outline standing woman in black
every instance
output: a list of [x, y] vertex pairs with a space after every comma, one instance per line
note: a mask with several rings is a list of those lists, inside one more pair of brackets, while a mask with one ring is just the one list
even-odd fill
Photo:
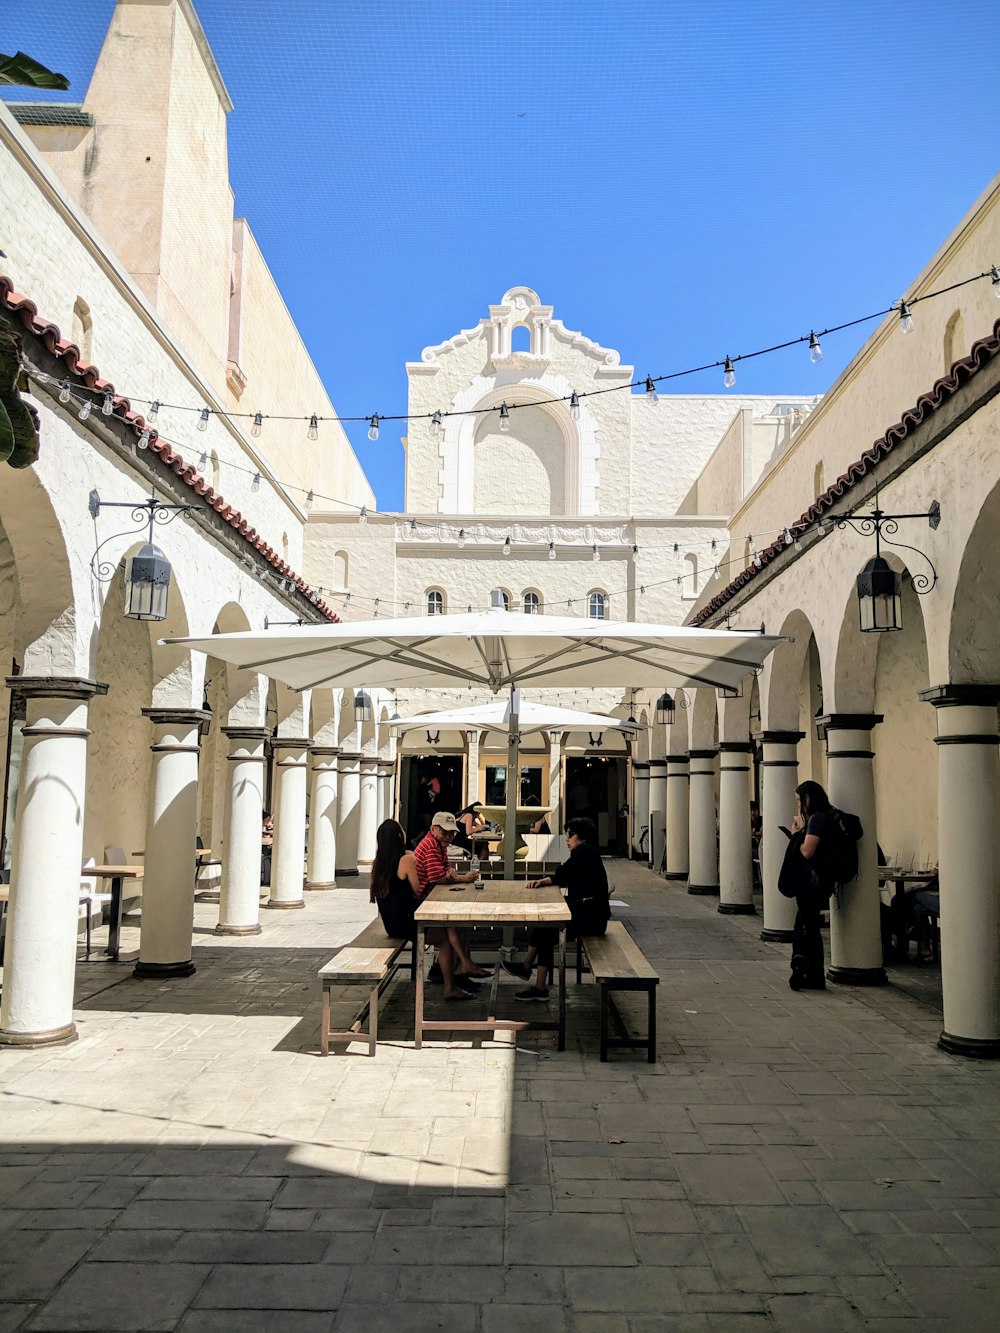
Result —
[[803, 989], [825, 989], [824, 951], [821, 930], [821, 913], [828, 906], [831, 886], [829, 882], [827, 859], [831, 802], [822, 786], [810, 780], [802, 783], [795, 789], [800, 804], [791, 829], [793, 838], [801, 839], [798, 854], [804, 861], [796, 895], [797, 910], [793, 931], [790, 988], [795, 991]]

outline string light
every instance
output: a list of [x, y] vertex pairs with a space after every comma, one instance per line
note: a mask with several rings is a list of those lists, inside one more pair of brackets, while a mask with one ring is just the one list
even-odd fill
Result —
[[314, 441], [318, 440], [318, 419], [315, 413], [310, 418], [307, 434], [307, 439]]
[[415, 518], [411, 518], [409, 524], [409, 531], [410, 535], [415, 536], [417, 535], [417, 524]]
[[206, 431], [208, 426], [210, 415], [208, 407], [204, 407], [201, 412], [197, 427], [198, 431]]
[[726, 388], [733, 388], [736, 382], [736, 376], [733, 363], [731, 357], [727, 354], [725, 358], [724, 367], [724, 384]]
[[314, 490], [309, 489], [305, 497], [304, 506], [306, 510], [310, 511], [314, 508], [315, 500]]
[[509, 419], [509, 410], [506, 401], [501, 403], [499, 414], [499, 431], [502, 433], [508, 433], [510, 424]]
[[992, 266], [990, 274], [993, 294], [998, 299], [1000, 299], [1000, 269], [996, 266]]
[[908, 304], [905, 300], [901, 300], [899, 304], [899, 326], [902, 333], [907, 334], [912, 331], [914, 324], [913, 318]]
[[651, 376], [647, 375], [645, 382], [645, 394], [647, 402], [654, 403], [658, 400], [658, 397], [654, 382]]
[[601, 558], [599, 549], [596, 543], [592, 547], [592, 561], [595, 563], [599, 562]]
[[639, 554], [639, 548], [637, 544], [633, 544], [631, 553], [633, 561], [637, 559]]
[[547, 557], [549, 561], [555, 561], [557, 558], [557, 553], [554, 541], [550, 540], [548, 546], [548, 553]]
[[569, 413], [573, 421], [579, 421], [581, 414], [579, 398], [577, 393], [574, 389], [571, 394], [569, 406]]
[[58, 396], [58, 400], [61, 404], [65, 404], [69, 403], [72, 397], [72, 391], [70, 381], [64, 378], [60, 384], [60, 391]]
[[253, 476], [251, 484], [251, 491], [254, 493], [258, 493], [261, 487], [262, 477], [259, 471], [256, 471]]
[[714, 568], [714, 573], [713, 577], [717, 582], [721, 577], [720, 565], [716, 564]]
[[158, 400], [153, 400], [150, 404], [146, 416], [146, 421], [155, 421], [158, 415], [161, 405]]
[[147, 428], [142, 431], [137, 443], [137, 448], [140, 450], [145, 450], [149, 447], [151, 436], [151, 431]]
[[110, 391], [106, 391], [103, 398], [101, 410], [102, 415], [109, 416], [113, 413], [114, 399], [113, 395]]
[[359, 523], [362, 527], [367, 525], [368, 519], [368, 513], [366, 505], [362, 505], [359, 514]]
[[261, 412], [257, 411], [254, 415], [250, 431], [251, 435], [256, 438], [261, 437], [263, 417]]
[[78, 420], [82, 421], [86, 421], [89, 417], [91, 413], [91, 405], [90, 401], [85, 401], [78, 413]]
[[787, 526], [784, 530], [783, 536], [786, 547], [793, 544], [793, 538], [790, 530]]
[[817, 364], [823, 361], [824, 355], [820, 342], [815, 332], [811, 331], [809, 337], [809, 358], [812, 363]]
[[199, 458], [198, 469], [203, 474], [208, 466], [209, 458], [207, 451], [203, 451]]
[[368, 432], [368, 439], [373, 442], [379, 440], [380, 430], [380, 416], [376, 413], [370, 417]]
[[460, 528], [458, 536], [457, 543], [459, 549], [464, 549], [466, 542], [466, 534], [464, 528]]
[[431, 426], [433, 434], [436, 438], [439, 435], [442, 429], [442, 415], [440, 410], [436, 410], [433, 414], [431, 421]]
[[511, 554], [512, 546], [511, 536], [507, 535], [504, 542], [502, 550], [504, 556], [508, 556]]

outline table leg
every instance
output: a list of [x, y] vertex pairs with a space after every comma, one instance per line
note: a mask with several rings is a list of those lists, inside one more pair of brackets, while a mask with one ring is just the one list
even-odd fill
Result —
[[566, 942], [567, 932], [565, 926], [559, 930], [559, 1023], [558, 1048], [560, 1052], [565, 1051], [566, 1043]]
[[416, 939], [415, 1029], [415, 1049], [421, 1049], [423, 1019], [424, 987], [424, 961], [425, 931], [423, 925], [418, 925]]
[[648, 1063], [656, 1064], [656, 1010], [657, 986], [651, 986], [648, 990], [648, 1012], [647, 1027], [648, 1049]]
[[123, 875], [111, 876], [111, 894], [109, 936], [109, 940], [106, 952], [114, 961], [118, 961], [119, 956], [123, 895]]

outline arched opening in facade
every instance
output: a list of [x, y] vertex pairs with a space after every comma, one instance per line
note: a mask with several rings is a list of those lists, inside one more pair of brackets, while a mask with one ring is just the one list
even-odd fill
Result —
[[562, 515], [568, 512], [568, 480], [566, 436], [551, 412], [541, 406], [526, 404], [511, 412], [509, 430], [501, 433], [497, 413], [484, 413], [476, 428], [473, 443], [473, 508], [476, 513], [516, 515]]
[[530, 353], [532, 349], [531, 346], [531, 330], [525, 324], [520, 324], [512, 327], [511, 332], [511, 351], [515, 353], [519, 352]]

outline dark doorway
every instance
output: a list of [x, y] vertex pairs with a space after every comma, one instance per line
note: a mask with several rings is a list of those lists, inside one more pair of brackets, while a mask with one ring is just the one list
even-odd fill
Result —
[[627, 835], [627, 790], [626, 785], [627, 761], [625, 757], [597, 756], [568, 757], [566, 763], [565, 804], [567, 820], [579, 816], [585, 816], [593, 820], [598, 829], [600, 850], [604, 853], [625, 854]]
[[465, 806], [463, 780], [464, 760], [462, 755], [402, 755], [400, 771], [400, 821], [405, 829], [410, 846], [414, 845], [426, 831], [435, 812], [444, 811], [455, 813]]

